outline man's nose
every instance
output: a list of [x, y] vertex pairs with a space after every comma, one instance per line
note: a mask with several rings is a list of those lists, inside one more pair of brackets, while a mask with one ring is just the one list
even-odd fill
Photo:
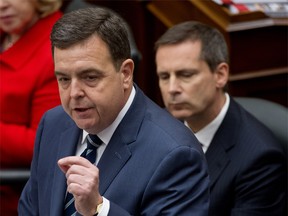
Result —
[[175, 76], [171, 76], [169, 80], [169, 93], [174, 94], [172, 93], [176, 93], [180, 91], [180, 85], [179, 81]]
[[71, 83], [70, 90], [70, 94], [71, 98], [78, 98], [83, 96], [84, 94], [84, 92], [81, 82], [80, 82], [77, 80], [72, 80]]

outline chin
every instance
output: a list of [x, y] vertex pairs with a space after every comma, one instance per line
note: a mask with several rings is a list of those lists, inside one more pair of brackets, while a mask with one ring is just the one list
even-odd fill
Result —
[[185, 119], [185, 115], [184, 117], [183, 115], [176, 112], [171, 112], [172, 115], [176, 118], [180, 120], [181, 120]]
[[176, 118], [180, 120], [184, 120], [188, 117], [189, 117], [188, 113], [183, 110], [182, 111], [178, 110], [170, 110], [170, 113]]
[[84, 120], [84, 121], [75, 120], [76, 125], [81, 129], [86, 130], [86, 131], [91, 130], [91, 127], [92, 129], [94, 125], [90, 123], [92, 122], [88, 122]]

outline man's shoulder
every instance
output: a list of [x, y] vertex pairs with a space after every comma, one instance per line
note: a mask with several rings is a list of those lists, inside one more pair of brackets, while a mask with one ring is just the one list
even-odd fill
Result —
[[56, 115], [65, 113], [64, 109], [63, 109], [62, 105], [59, 105], [55, 107], [48, 110], [47, 113], [50, 115]]
[[[129, 113], [129, 118], [126, 119], [125, 125], [130, 124], [135, 128], [135, 125], [138, 124], [142, 126], [140, 133], [149, 133], [149, 137], [153, 137], [154, 142], [165, 142], [167, 147], [168, 143], [175, 147], [184, 146], [196, 147], [200, 146], [196, 138], [190, 130], [180, 121], [174, 117], [164, 108], [160, 106], [153, 101], [148, 97], [138, 88], [136, 88], [136, 95], [132, 108]], [[131, 117], [136, 116], [138, 123], [136, 123], [136, 119]], [[130, 120], [133, 119], [133, 121]]]
[[253, 146], [257, 149], [262, 149], [274, 147], [280, 147], [273, 133], [261, 122], [257, 119], [240, 105], [236, 102], [232, 100], [227, 113], [226, 120], [224, 124], [231, 124], [229, 127], [229, 133], [232, 134], [234, 133], [237, 134], [237, 143], [243, 143], [244, 146]]
[[56, 122], [58, 122], [70, 120], [70, 118], [67, 113], [66, 113], [61, 105], [57, 106], [47, 111], [44, 115], [45, 121]]
[[184, 123], [172, 116], [168, 111], [163, 108], [155, 108], [153, 111], [146, 116], [146, 120], [151, 127], [151, 133], [156, 133], [161, 135], [160, 139], [167, 139], [174, 143], [178, 145], [196, 146], [200, 146], [196, 138], [193, 133], [189, 128], [184, 125]]

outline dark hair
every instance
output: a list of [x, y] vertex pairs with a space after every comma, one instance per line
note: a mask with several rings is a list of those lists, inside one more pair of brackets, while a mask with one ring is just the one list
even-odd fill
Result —
[[85, 8], [77, 10], [64, 14], [55, 24], [52, 30], [51, 34], [52, 54], [55, 46], [60, 49], [64, 49], [81, 42], [87, 39], [93, 35], [97, 35], [106, 43], [111, 55], [115, 68], [119, 69], [121, 65], [124, 60], [130, 58], [130, 47], [128, 37], [127, 27], [125, 21], [121, 17], [111, 10], [106, 8], [96, 7], [89, 8]]
[[155, 48], [156, 52], [161, 45], [173, 44], [177, 44], [188, 40], [195, 41], [200, 41], [202, 46], [200, 57], [203, 60], [207, 63], [212, 73], [220, 63], [224, 62], [229, 64], [229, 57], [227, 45], [225, 40], [222, 34], [218, 30], [207, 25], [199, 22], [193, 21], [188, 21], [176, 25], [167, 30], [155, 43]]

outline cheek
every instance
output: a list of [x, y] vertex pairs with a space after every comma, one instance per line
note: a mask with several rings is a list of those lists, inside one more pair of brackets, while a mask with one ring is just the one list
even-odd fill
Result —
[[211, 90], [211, 88], [214, 88], [214, 84], [215, 85], [213, 77], [209, 75], [210, 76], [205, 75], [207, 76], [200, 76], [194, 81], [193, 90], [196, 91], [205, 93], [206, 92]]
[[208, 104], [210, 104], [211, 100], [214, 100], [215, 92], [215, 83], [210, 79], [206, 79], [202, 81], [199, 84], [194, 86], [195, 87], [193, 90], [194, 93], [190, 93], [195, 95], [194, 99], [197, 104], [201, 107], [205, 109]]
[[160, 84], [159, 88], [160, 86], [160, 90], [162, 98], [164, 103], [167, 102], [168, 102], [169, 98], [170, 98], [170, 94], [167, 87], [165, 86], [161, 86]]
[[198, 95], [202, 91], [201, 86], [202, 85], [198, 82], [194, 80], [188, 83], [182, 84], [182, 88], [186, 90], [183, 91], [187, 94], [188, 97], [194, 97]]
[[166, 83], [159, 81], [159, 87], [162, 94], [163, 95], [167, 95], [169, 92], [169, 87], [168, 83]]
[[10, 28], [11, 33], [19, 34], [21, 32], [25, 29], [28, 24], [27, 18], [24, 19], [23, 20], [21, 16], [17, 16], [13, 21], [12, 25], [11, 26], [11, 30]]
[[19, 11], [17, 17], [17, 25], [19, 29], [23, 29], [27, 27], [32, 23], [36, 16], [38, 16], [36, 12], [35, 6], [30, 4], [29, 5], [27, 4], [25, 8], [22, 8], [17, 11]]
[[205, 80], [199, 79], [196, 80], [196, 79], [192, 81], [183, 85], [183, 89], [185, 89], [185, 98], [193, 104], [197, 104], [202, 103], [203, 99], [206, 97], [207, 93], [207, 91], [209, 95], [210, 88], [210, 84], [207, 84]]
[[69, 98], [68, 94], [69, 93], [63, 90], [59, 89], [59, 93], [61, 101], [61, 103], [63, 106], [67, 106], [65, 105], [67, 104], [69, 99], [67, 98]]

